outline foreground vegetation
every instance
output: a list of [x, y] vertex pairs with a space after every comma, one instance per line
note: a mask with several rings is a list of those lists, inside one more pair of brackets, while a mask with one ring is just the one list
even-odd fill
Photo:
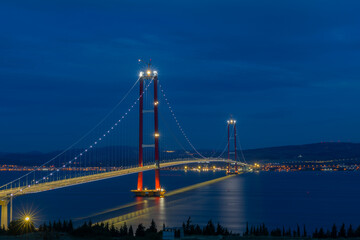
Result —
[[[125, 239], [162, 239], [162, 233], [166, 228], [164, 224], [161, 230], [159, 231], [153, 219], [147, 229], [143, 224], [139, 224], [135, 230], [130, 224], [129, 228], [125, 222], [119, 229], [112, 224], [97, 223], [87, 222], [80, 226], [74, 229], [72, 221], [52, 222], [41, 224], [37, 230], [32, 221], [16, 220], [10, 223], [8, 230], [0, 228], [0, 236], [15, 236], [27, 234], [27, 235], [34, 234], [34, 240], [40, 237], [44, 239], [60, 239], [65, 235], [70, 238], [101, 239], [108, 238]], [[177, 238], [181, 236], [220, 236], [231, 239], [244, 238], [258, 238], [305, 239], [324, 239], [329, 238], [333, 239], [342, 238], [360, 238], [360, 226], [355, 229], [350, 225], [346, 228], [344, 224], [338, 229], [335, 223], [331, 229], [317, 229], [311, 234], [307, 233], [305, 225], [301, 227], [299, 225], [294, 229], [282, 227], [270, 230], [263, 224], [252, 226], [246, 225], [246, 230], [242, 235], [229, 232], [227, 228], [223, 227], [220, 223], [214, 224], [210, 219], [206, 226], [202, 227], [197, 224], [193, 224], [190, 217], [182, 225], [182, 227], [176, 228], [171, 228]]]
[[253, 226], [249, 228], [247, 223], [246, 230], [243, 234], [244, 237], [248, 237], [259, 236], [265, 237], [272, 236], [270, 237], [293, 238], [306, 238], [323, 239], [330, 238], [334, 239], [341, 238], [339, 239], [348, 238], [360, 238], [360, 225], [354, 230], [351, 224], [347, 229], [343, 223], [339, 230], [335, 224], [333, 225], [331, 229], [325, 229], [323, 228], [317, 229], [310, 235], [307, 233], [305, 225], [301, 228], [298, 224], [295, 230], [290, 228], [286, 229], [285, 227], [281, 228], [277, 228], [270, 231], [268, 229], [264, 224], [257, 226]]

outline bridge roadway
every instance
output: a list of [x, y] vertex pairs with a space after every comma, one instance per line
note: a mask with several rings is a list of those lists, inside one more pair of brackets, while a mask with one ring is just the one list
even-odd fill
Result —
[[[34, 185], [30, 187], [21, 187], [24, 188], [21, 192], [20, 188], [16, 188], [5, 190], [0, 190], [0, 201], [9, 199], [12, 193], [14, 197], [26, 194], [37, 193], [57, 189], [77, 185], [100, 180], [112, 178], [124, 175], [132, 174], [140, 172], [147, 171], [155, 169], [155, 163], [147, 166], [130, 168], [116, 171], [100, 173], [96, 174], [66, 179], [49, 182], [41, 183]], [[181, 165], [195, 163], [220, 162], [229, 163], [227, 162], [236, 163], [232, 160], [222, 159], [190, 159], [185, 160], [161, 163], [159, 167], [163, 168]], [[242, 163], [237, 162], [241, 165]]]

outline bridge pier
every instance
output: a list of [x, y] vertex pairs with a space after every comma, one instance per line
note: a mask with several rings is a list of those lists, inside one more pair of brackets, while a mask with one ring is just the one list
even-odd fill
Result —
[[11, 196], [10, 201], [10, 222], [12, 222], [13, 218], [13, 196]]
[[8, 205], [10, 201], [10, 199], [3, 199], [5, 200], [0, 200], [1, 210], [1, 227], [4, 227], [6, 230], [8, 227]]

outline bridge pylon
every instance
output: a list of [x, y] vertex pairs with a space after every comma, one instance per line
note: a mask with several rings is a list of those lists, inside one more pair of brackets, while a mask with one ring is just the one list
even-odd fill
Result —
[[153, 104], [154, 118], [154, 141], [155, 165], [155, 189], [150, 190], [143, 187], [143, 172], [138, 172], [138, 178], [137, 189], [132, 191], [137, 196], [153, 196], [164, 197], [165, 191], [162, 187], [161, 189], [160, 178], [159, 140], [160, 134], [159, 134], [158, 111], [158, 107], [159, 103], [158, 98], [158, 76], [157, 71], [153, 71], [151, 68], [151, 62], [150, 62], [147, 69], [145, 73], [140, 71], [140, 86], [139, 109], [139, 167], [143, 167], [143, 146], [144, 148], [143, 139], [143, 115], [144, 111], [143, 106], [144, 84], [145, 80], [152, 80], [154, 85], [154, 100]]
[[8, 229], [8, 206], [10, 202], [10, 199], [2, 199], [1, 201], [0, 199], [1, 211], [1, 227], [7, 229]]
[[230, 147], [230, 135], [231, 137], [230, 130], [230, 126], [233, 125], [233, 127], [234, 151], [235, 169], [234, 173], [237, 174], [238, 174], [237, 156], [236, 138], [236, 120], [235, 120], [231, 118], [227, 121], [227, 125], [228, 139], [227, 137], [228, 142], [227, 147], [228, 145], [228, 159], [229, 161], [227, 169], [227, 174], [231, 174], [232, 173], [230, 167]]

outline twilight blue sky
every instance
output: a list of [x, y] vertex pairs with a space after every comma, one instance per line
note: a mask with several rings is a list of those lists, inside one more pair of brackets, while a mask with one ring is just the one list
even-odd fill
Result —
[[152, 58], [179, 119], [195, 146], [202, 148], [216, 148], [224, 131], [224, 123], [231, 113], [238, 121], [238, 133], [244, 148], [250, 148], [329, 141], [360, 141], [359, 121], [360, 117], [360, 5], [359, 1], [304, 0], [294, 1], [243, 0], [205, 1], [90, 1], [63, 0], [55, 1], [26, 1], [0, 1], [0, 151], [27, 151], [34, 150], [47, 151], [64, 148], [83, 134], [99, 121], [119, 100], [136, 79], [139, 71], [138, 58]]

